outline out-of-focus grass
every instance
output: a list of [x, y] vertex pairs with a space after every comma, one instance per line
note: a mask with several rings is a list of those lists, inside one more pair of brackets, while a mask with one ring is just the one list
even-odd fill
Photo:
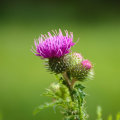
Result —
[[95, 77], [93, 81], [88, 81], [85, 83], [86, 87], [86, 91], [88, 94], [86, 101], [87, 101], [87, 109], [91, 120], [95, 120], [96, 106], [101, 105], [103, 109], [103, 114], [104, 120], [110, 114], [108, 113], [115, 115], [120, 109], [120, 86], [119, 88], [120, 80], [119, 70], [120, 60], [120, 24], [113, 21], [109, 23], [106, 22], [93, 24], [66, 23], [66, 22], [56, 24], [58, 23], [41, 23], [43, 24], [37, 23], [30, 24], [8, 23], [2, 23], [0, 29], [0, 111], [2, 111], [3, 120], [31, 120], [35, 119], [44, 120], [61, 120], [61, 116], [58, 111], [55, 115], [53, 110], [49, 109], [43, 110], [40, 114], [36, 116], [32, 116], [32, 112], [36, 106], [50, 100], [49, 98], [41, 96], [40, 95], [49, 84], [55, 81], [55, 77], [45, 70], [43, 63], [43, 61], [33, 55], [30, 50], [33, 45], [33, 39], [38, 37], [41, 33], [43, 34], [53, 29], [57, 29], [61, 28], [62, 30], [66, 29], [74, 32], [74, 41], [80, 38], [79, 42], [76, 45], [72, 50], [78, 52], [82, 53], [84, 57], [90, 59], [93, 63], [95, 67]]

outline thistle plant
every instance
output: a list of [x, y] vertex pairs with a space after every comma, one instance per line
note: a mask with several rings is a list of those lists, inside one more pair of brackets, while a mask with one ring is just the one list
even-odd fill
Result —
[[47, 107], [51, 107], [55, 106], [59, 108], [61, 112], [64, 116], [64, 120], [86, 120], [88, 116], [86, 112], [85, 105], [85, 97], [86, 95], [84, 91], [85, 87], [81, 84], [93, 75], [93, 66], [89, 60], [84, 59], [84, 58], [80, 53], [72, 52], [70, 48], [76, 44], [73, 41], [73, 33], [68, 33], [68, 31], [65, 31], [65, 35], [62, 34], [61, 30], [59, 30], [58, 34], [57, 31], [53, 31], [53, 35], [49, 32], [48, 31], [48, 35], [41, 35], [38, 40], [34, 41], [36, 49], [33, 49], [33, 53], [37, 56], [38, 56], [43, 60], [45, 61], [45, 66], [50, 72], [56, 76], [57, 82], [52, 83], [49, 88], [48, 88], [44, 94], [44, 95], [52, 97], [53, 101], [50, 103], [46, 103], [38, 107], [37, 108], [34, 112], [35, 114], [39, 112], [42, 109]]
[[[34, 114], [38, 113], [39, 112], [43, 109], [49, 107], [58, 107], [63, 115], [64, 116], [63, 120], [87, 120], [88, 117], [85, 106], [85, 99], [86, 93], [84, 92], [85, 86], [83, 86], [83, 82], [92, 78], [94, 74], [93, 70], [93, 66], [91, 62], [87, 59], [85, 59], [80, 53], [72, 52], [70, 48], [76, 44], [73, 41], [73, 34], [72, 32], [68, 33], [68, 31], [65, 31], [65, 35], [62, 34], [61, 30], [59, 30], [58, 34], [57, 31], [52, 31], [52, 35], [49, 31], [47, 35], [42, 35], [38, 38], [39, 39], [34, 41], [35, 47], [35, 48], [36, 49], [32, 48], [32, 52], [37, 56], [41, 58], [45, 62], [45, 66], [50, 73], [54, 74], [57, 80], [57, 82], [51, 83], [50, 87], [42, 94], [46, 96], [52, 97], [53, 100], [49, 103], [43, 103], [45, 104], [39, 106], [35, 109]], [[102, 117], [102, 110], [100, 106], [97, 109], [97, 119], [95, 120], [103, 120]], [[120, 114], [119, 112], [116, 116], [116, 120], [120, 120]], [[112, 120], [111, 114], [108, 118], [108, 120]]]

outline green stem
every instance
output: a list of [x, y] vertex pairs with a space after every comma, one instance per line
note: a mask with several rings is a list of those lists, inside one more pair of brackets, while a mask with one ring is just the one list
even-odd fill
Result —
[[65, 83], [69, 90], [72, 100], [73, 100], [72, 89], [72, 85], [68, 76], [66, 72], [65, 72], [62, 74], [64, 79], [65, 79]]
[[69, 88], [70, 88], [71, 84], [70, 80], [66, 72], [65, 72], [61, 75], [63, 75], [63, 77], [65, 80]]
[[82, 107], [81, 98], [79, 98], [79, 114], [80, 120], [83, 120]]
[[[81, 89], [79, 85], [78, 88], [74, 89], [73, 86], [76, 81], [75, 79], [70, 80], [66, 72], [64, 72], [63, 75], [64, 78], [68, 88], [69, 88], [70, 93], [72, 100], [75, 104], [76, 107], [77, 105], [78, 113], [75, 114], [79, 116], [79, 118], [75, 118], [72, 120], [85, 120], [83, 113], [83, 99], [84, 101], [83, 97], [84, 93], [83, 94], [82, 87]], [[72, 116], [72, 112], [74, 112], [73, 110], [71, 113], [71, 117]]]

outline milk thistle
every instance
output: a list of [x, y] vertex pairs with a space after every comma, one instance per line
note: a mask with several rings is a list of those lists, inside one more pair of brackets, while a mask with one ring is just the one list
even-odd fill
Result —
[[37, 108], [34, 113], [38, 112], [42, 109], [48, 107], [55, 106], [59, 107], [61, 112], [64, 116], [64, 120], [86, 120], [88, 116], [86, 112], [85, 105], [85, 99], [84, 99], [86, 95], [84, 92], [85, 87], [82, 84], [83, 81], [88, 79], [92, 74], [93, 76], [93, 67], [92, 63], [88, 60], [84, 59], [84, 58], [80, 53], [72, 52], [70, 48], [76, 44], [73, 41], [73, 33], [68, 33], [68, 31], [65, 31], [65, 37], [62, 33], [60, 29], [59, 32], [53, 31], [53, 35], [49, 32], [48, 31], [48, 35], [41, 35], [38, 40], [35, 40], [35, 49], [33, 49], [35, 55], [39, 57], [43, 60], [45, 60], [45, 66], [47, 66], [47, 69], [56, 76], [57, 82], [51, 84], [44, 94], [44, 95], [49, 96], [53, 98], [53, 101], [50, 103], [45, 103], [45, 104], [38, 107]]

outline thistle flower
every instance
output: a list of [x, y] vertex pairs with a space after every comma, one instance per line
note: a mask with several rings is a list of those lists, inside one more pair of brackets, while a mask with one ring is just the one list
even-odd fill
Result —
[[69, 33], [71, 34], [69, 36], [68, 31], [65, 31], [66, 35], [64, 36], [61, 31], [59, 28], [59, 33], [58, 33], [55, 31], [53, 31], [54, 35], [52, 36], [50, 32], [48, 32], [48, 36], [46, 35], [41, 35], [41, 38], [40, 36], [37, 42], [35, 39], [35, 43], [34, 41], [36, 49], [34, 53], [35, 53], [36, 56], [41, 56], [43, 58], [58, 58], [64, 56], [64, 55], [69, 53], [70, 52], [70, 48], [76, 43], [73, 43], [73, 33]]
[[57, 74], [61, 73], [65, 71], [67, 66], [66, 67], [64, 56], [70, 52], [70, 48], [76, 43], [73, 43], [73, 35], [72, 33], [68, 34], [68, 31], [65, 31], [66, 35], [64, 36], [59, 28], [59, 33], [58, 33], [55, 31], [53, 31], [54, 35], [52, 37], [51, 33], [48, 32], [48, 36], [46, 35], [40, 35], [42, 36], [38, 39], [38, 43], [36, 40], [35, 43], [36, 49], [34, 53], [35, 53], [36, 56], [39, 56], [44, 59], [44, 58], [48, 58], [47, 64], [46, 64], [48, 69], [53, 72]]

